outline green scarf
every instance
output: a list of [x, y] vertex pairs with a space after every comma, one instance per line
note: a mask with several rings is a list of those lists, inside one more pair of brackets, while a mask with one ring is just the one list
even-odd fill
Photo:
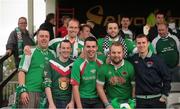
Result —
[[17, 36], [18, 50], [18, 57], [21, 58], [23, 53], [23, 48], [24, 44], [23, 46], [22, 34], [19, 28], [17, 28], [19, 27], [15, 28], [16, 34], [17, 32]]

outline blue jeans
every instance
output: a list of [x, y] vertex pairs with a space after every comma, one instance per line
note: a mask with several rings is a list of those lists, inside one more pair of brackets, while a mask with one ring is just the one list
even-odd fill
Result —
[[99, 99], [101, 98], [81, 98], [82, 107], [85, 108], [104, 108], [104, 106], [101, 100]]
[[62, 108], [63, 109], [64, 108], [65, 109], [67, 105], [70, 101], [71, 100], [63, 100], [55, 99], [55, 101], [54, 101], [57, 109], [58, 108]]

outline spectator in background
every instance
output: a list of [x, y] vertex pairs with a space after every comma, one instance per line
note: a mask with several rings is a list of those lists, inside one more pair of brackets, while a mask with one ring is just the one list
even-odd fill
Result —
[[157, 27], [159, 24], [165, 23], [165, 14], [161, 11], [157, 11], [155, 14], [156, 23], [155, 24], [152, 28], [151, 26], [150, 29], [148, 33], [148, 37], [150, 42], [152, 42], [153, 39], [158, 36], [158, 32]]
[[67, 29], [68, 23], [69, 22], [71, 18], [68, 16], [63, 16], [62, 19], [62, 26], [61, 27], [57, 29], [56, 37], [61, 37], [61, 38], [65, 37], [68, 33]]
[[53, 50], [57, 53], [57, 56], [59, 56], [59, 50], [58, 48], [61, 41], [66, 39], [70, 41], [72, 46], [71, 58], [75, 59], [81, 54], [84, 44], [84, 42], [80, 40], [78, 36], [77, 36], [79, 32], [79, 20], [78, 20], [74, 18], [72, 19], [68, 22], [68, 28], [67, 26], [68, 34], [63, 38], [56, 38], [50, 41], [49, 44], [49, 48]]
[[91, 27], [91, 33], [92, 35], [90, 36], [94, 36], [98, 39], [99, 38], [103, 38], [106, 34], [106, 32], [103, 27], [100, 27], [102, 26], [95, 23], [95, 22], [91, 20], [87, 20], [86, 23], [88, 25]]
[[[55, 31], [54, 32], [55, 29], [54, 28], [56, 23], [55, 18], [55, 14], [54, 13], [50, 13], [46, 15], [46, 17], [45, 22], [41, 24], [39, 28], [46, 28], [49, 32], [50, 36], [50, 40], [54, 39], [55, 37], [55, 33], [54, 35]], [[36, 34], [35, 32], [34, 37]]]
[[87, 37], [91, 36], [90, 32], [91, 28], [89, 25], [85, 24], [81, 24], [80, 28], [79, 35], [78, 35], [80, 40], [84, 41]]
[[135, 36], [135, 34], [131, 29], [130, 31], [129, 27], [131, 23], [130, 18], [127, 16], [123, 16], [121, 19], [121, 27], [120, 31], [122, 31], [124, 35], [125, 38], [132, 40], [134, 40]]
[[153, 45], [155, 49], [155, 53], [161, 57], [165, 60], [165, 62], [170, 69], [171, 73], [172, 73], [173, 81], [180, 81], [180, 45], [179, 41], [177, 37], [173, 35], [168, 32], [168, 25], [166, 24], [159, 24], [158, 27], [158, 35], [152, 42]]
[[170, 17], [167, 22], [168, 22], [168, 24], [169, 32], [173, 35], [175, 35], [180, 41], [180, 30], [176, 24], [175, 20], [174, 19]]
[[29, 46], [35, 45], [34, 41], [32, 37], [26, 28], [27, 26], [27, 19], [24, 17], [20, 17], [18, 20], [18, 27], [15, 28], [11, 33], [8, 39], [6, 46], [6, 51], [10, 57], [11, 54], [13, 54], [15, 59], [15, 64], [17, 68], [18, 66], [23, 53], [23, 50], [26, 45], [31, 45]]

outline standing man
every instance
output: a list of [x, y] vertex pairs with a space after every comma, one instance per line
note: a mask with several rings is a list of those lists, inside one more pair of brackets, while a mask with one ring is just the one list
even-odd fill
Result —
[[[92, 35], [90, 33], [91, 27], [90, 26], [86, 24], [82, 24], [80, 27], [80, 30], [78, 35], [80, 40], [83, 41], [88, 37]], [[91, 36], [94, 37], [96, 36]]]
[[135, 34], [131, 29], [130, 31], [129, 27], [131, 23], [130, 18], [127, 16], [122, 16], [121, 21], [121, 30], [119, 31], [122, 31], [125, 36], [125, 40], [126, 38], [130, 40], [134, 40], [135, 36]]
[[45, 76], [44, 82], [45, 88], [46, 86], [45, 90], [49, 103], [49, 108], [68, 108], [72, 108], [74, 107], [74, 103], [71, 92], [72, 92], [72, 88], [70, 84], [70, 80], [71, 70], [73, 63], [74, 62], [70, 59], [71, 49], [71, 44], [69, 40], [63, 40], [60, 44], [59, 48], [60, 54], [56, 59], [51, 59], [46, 67], [44, 72]]
[[103, 62], [97, 58], [96, 57], [96, 52], [98, 48], [97, 45], [97, 40], [93, 37], [88, 37], [87, 39], [86, 37], [84, 44], [85, 42], [84, 50], [85, 56], [84, 60], [83, 58], [78, 58], [74, 63], [72, 69], [71, 79], [71, 83], [73, 88], [73, 94], [74, 98], [77, 108], [103, 108], [103, 105], [97, 94], [96, 88], [96, 84], [97, 70], [99, 67]]
[[134, 64], [135, 70], [135, 80], [136, 104], [136, 108], [166, 108], [167, 98], [169, 94], [171, 87], [170, 83], [171, 81], [171, 76], [167, 66], [166, 65], [161, 59], [161, 58], [154, 54], [149, 50], [148, 51], [148, 46], [149, 44], [148, 39], [146, 35], [141, 34], [136, 37], [136, 43], [138, 50], [138, 54], [135, 54], [132, 58], [132, 63]]
[[151, 26], [150, 29], [148, 32], [148, 38], [151, 43], [152, 41], [152, 40], [158, 36], [158, 31], [157, 27], [158, 25], [166, 22], [165, 19], [165, 14], [161, 11], [157, 11], [155, 14], [155, 24], [152, 28]]
[[[56, 24], [55, 15], [54, 13], [50, 13], [46, 15], [46, 17], [45, 22], [41, 24], [39, 28], [46, 28], [49, 32], [50, 36], [50, 40], [54, 39], [55, 38], [55, 34], [53, 33], [55, 33], [55, 29], [54, 29]], [[36, 36], [36, 33], [35, 34]]]
[[79, 40], [78, 36], [79, 28], [79, 21], [76, 19], [71, 19], [68, 23], [68, 28], [67, 26], [68, 34], [63, 38], [55, 38], [55, 39], [50, 41], [49, 46], [49, 48], [55, 51], [56, 51], [58, 57], [59, 53], [59, 51], [58, 47], [60, 42], [65, 39], [69, 40], [71, 42], [72, 48], [71, 58], [75, 59], [79, 56], [82, 51], [83, 45], [84, 47], [84, 42], [80, 40]]
[[31, 55], [23, 55], [21, 60], [20, 62], [18, 76], [18, 81], [19, 85], [17, 89], [19, 91], [17, 92], [18, 98], [16, 99], [20, 100], [19, 103], [19, 108], [39, 108], [46, 103], [43, 101], [41, 102], [44, 89], [42, 86], [43, 80], [43, 76], [45, 65], [46, 64], [48, 63], [49, 59], [51, 59], [55, 56], [49, 51], [48, 46], [50, 36], [49, 32], [46, 30], [41, 28], [37, 33], [37, 45], [36, 47], [31, 49]]
[[[115, 42], [111, 45], [110, 49], [110, 53], [109, 55], [111, 62], [108, 64], [106, 64], [102, 65], [98, 71], [97, 84], [97, 89], [98, 93], [106, 108], [112, 108], [112, 104], [110, 103], [113, 102], [116, 98], [118, 103], [119, 104], [124, 102], [128, 102], [128, 100], [135, 96], [133, 92], [133, 88], [131, 82], [133, 81], [134, 75], [134, 70], [133, 65], [129, 62], [123, 59], [124, 55], [123, 47], [119, 42]], [[118, 107], [114, 106], [113, 107], [114, 108], [119, 108], [119, 105]]]
[[180, 81], [180, 43], [178, 39], [175, 35], [170, 34], [168, 31], [168, 26], [165, 24], [159, 24], [158, 27], [158, 35], [152, 42], [153, 45], [155, 49], [155, 51], [159, 57], [160, 56], [163, 60], [164, 58], [165, 62], [170, 69], [171, 73], [172, 73], [173, 81]]
[[20, 17], [18, 20], [18, 27], [14, 28], [16, 29], [12, 31], [7, 42], [6, 47], [6, 51], [10, 57], [11, 54], [13, 54], [15, 59], [15, 63], [16, 67], [18, 67], [20, 60], [23, 54], [23, 52], [24, 46], [29, 45], [31, 45], [29, 46], [35, 45], [35, 44], [32, 37], [30, 35], [27, 29], [26, 30], [27, 24], [27, 19], [24, 17]]

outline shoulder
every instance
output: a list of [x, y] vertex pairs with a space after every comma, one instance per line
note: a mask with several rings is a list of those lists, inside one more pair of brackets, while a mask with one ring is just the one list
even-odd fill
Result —
[[84, 62], [84, 59], [79, 57], [74, 61], [74, 65], [76, 64], [80, 64], [79, 65]]
[[133, 68], [133, 67], [132, 63], [127, 60], [124, 60], [124, 65], [127, 67]]
[[152, 41], [152, 44], [156, 44], [160, 39], [160, 36], [155, 37]]
[[100, 38], [99, 37], [98, 42], [103, 42], [104, 40], [104, 38]]
[[180, 41], [179, 40], [176, 36], [171, 34], [170, 37], [171, 38], [176, 41]]
[[79, 39], [78, 43], [83, 46], [84, 46], [84, 42], [80, 40]]
[[49, 53], [52, 55], [54, 56], [52, 57], [56, 57], [56, 54], [54, 50], [48, 49]]
[[54, 38], [56, 39], [52, 39], [49, 43], [49, 47], [50, 46], [56, 43], [60, 43], [63, 39], [64, 41], [64, 38]]
[[12, 32], [11, 30], [10, 37], [17, 35], [16, 31], [14, 29]]
[[99, 70], [104, 71], [108, 71], [110, 64], [102, 64], [99, 68]]

